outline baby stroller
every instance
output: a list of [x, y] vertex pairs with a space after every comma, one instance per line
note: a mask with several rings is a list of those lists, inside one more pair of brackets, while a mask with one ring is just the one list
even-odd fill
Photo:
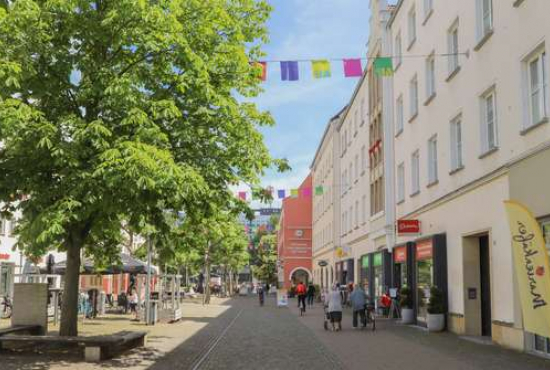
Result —
[[323, 321], [324, 329], [328, 331], [329, 330], [329, 326], [331, 318], [330, 319], [330, 314], [328, 311], [328, 306], [324, 305], [323, 304], [324, 313], [323, 318], [324, 316], [324, 323]]

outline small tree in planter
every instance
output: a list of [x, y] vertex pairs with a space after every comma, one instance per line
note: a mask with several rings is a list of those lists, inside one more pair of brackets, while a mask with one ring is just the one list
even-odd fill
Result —
[[428, 330], [431, 332], [437, 332], [442, 331], [445, 327], [445, 302], [443, 292], [437, 287], [435, 286], [430, 289], [430, 296], [428, 305], [427, 310], [428, 311], [427, 320]]
[[412, 324], [414, 321], [414, 314], [413, 305], [412, 292], [410, 288], [405, 286], [400, 289], [400, 302], [399, 300], [401, 310], [402, 322], [404, 324]]

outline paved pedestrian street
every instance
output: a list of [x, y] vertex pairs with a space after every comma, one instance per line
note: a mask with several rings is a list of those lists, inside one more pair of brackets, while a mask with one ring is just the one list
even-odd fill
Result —
[[70, 369], [80, 370], [97, 369], [205, 370], [210, 369], [316, 369], [352, 369], [395, 370], [407, 369], [430, 370], [434, 369], [457, 370], [539, 370], [550, 369], [550, 361], [518, 352], [507, 350], [495, 345], [475, 343], [450, 333], [430, 334], [419, 328], [403, 326], [388, 320], [378, 319], [376, 332], [351, 329], [351, 312], [344, 312], [343, 332], [326, 332], [323, 327], [323, 312], [319, 303], [300, 318], [295, 300], [291, 300], [289, 308], [276, 308], [274, 298], [268, 299], [264, 307], [259, 307], [256, 297], [233, 299], [206, 307], [190, 304], [185, 306], [186, 317], [181, 323], [151, 327], [146, 348], [134, 350], [118, 358], [98, 364], [79, 362], [76, 357], [48, 352], [39, 354], [3, 352], [0, 356], [1, 370], [25, 369], [29, 370]]

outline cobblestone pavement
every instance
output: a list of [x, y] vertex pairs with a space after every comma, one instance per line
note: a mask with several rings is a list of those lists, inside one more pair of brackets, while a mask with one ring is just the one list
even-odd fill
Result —
[[[344, 369], [338, 359], [329, 352], [307, 327], [299, 322], [298, 318], [285, 308], [276, 308], [274, 298], [268, 299], [264, 308], [259, 306], [256, 298], [241, 298], [233, 301], [231, 309], [218, 318], [216, 325], [206, 329], [158, 361], [151, 369], [155, 370], [174, 369], [210, 370], [217, 369], [274, 369], [295, 370], [312, 369], [320, 370], [331, 369]], [[193, 348], [204, 348], [197, 356]]]
[[317, 338], [341, 360], [346, 369], [351, 370], [359, 369], [380, 370], [401, 370], [405, 369], [418, 370], [543, 370], [550, 369], [550, 360], [542, 359], [535, 356], [506, 349], [496, 345], [475, 343], [450, 333], [428, 333], [424, 330], [416, 327], [403, 326], [388, 320], [378, 319], [376, 332], [359, 330], [353, 330], [350, 311], [344, 312], [343, 323], [343, 330], [339, 332], [326, 332], [323, 327], [323, 312], [320, 304], [307, 311], [305, 316], [301, 317], [295, 303], [291, 301], [290, 307], [295, 316], [313, 332]]
[[66, 353], [58, 354], [50, 352], [37, 354], [4, 352], [0, 353], [0, 370], [87, 370], [91, 369], [154, 370], [268, 369], [301, 370], [347, 369], [392, 370], [412, 369], [417, 370], [550, 370], [550, 361], [525, 354], [507, 350], [495, 345], [474, 343], [449, 333], [431, 334], [417, 328], [399, 325], [389, 320], [378, 320], [376, 332], [352, 330], [350, 312], [344, 312], [344, 328], [342, 332], [328, 332], [323, 329], [323, 311], [319, 305], [307, 311], [304, 317], [300, 317], [295, 301], [291, 299], [289, 308], [276, 308], [274, 298], [269, 299], [264, 307], [259, 307], [256, 297], [234, 299], [205, 307], [198, 304], [186, 304], [183, 309], [185, 320], [176, 324], [165, 324], [148, 327], [118, 318], [106, 318], [100, 323], [89, 323], [82, 328], [85, 335], [123, 330], [149, 330], [147, 346], [130, 352], [118, 358], [98, 364], [80, 362], [76, 354]]

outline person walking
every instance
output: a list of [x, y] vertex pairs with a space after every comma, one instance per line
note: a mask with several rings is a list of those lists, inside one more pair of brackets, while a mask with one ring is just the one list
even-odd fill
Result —
[[309, 307], [312, 307], [314, 302], [314, 298], [315, 296], [316, 290], [313, 284], [311, 283], [310, 283], [307, 290], [307, 303]]
[[353, 311], [353, 328], [357, 330], [358, 324], [358, 315], [361, 319], [362, 328], [366, 326], [366, 319], [365, 310], [367, 302], [366, 297], [366, 292], [362, 289], [360, 285], [356, 284], [350, 296], [350, 300]]
[[264, 305], [265, 295], [263, 294], [265, 294], [262, 284], [258, 285], [257, 291], [259, 299], [260, 306], [262, 306]]
[[336, 283], [332, 288], [331, 292], [328, 295], [327, 303], [328, 309], [333, 331], [340, 331], [342, 328], [341, 324], [342, 318], [342, 299], [339, 287]]
[[298, 297], [298, 306], [299, 308], [301, 304], [302, 305], [302, 309], [304, 313], [306, 310], [306, 296], [307, 292], [306, 287], [303, 282], [300, 282], [296, 288], [296, 293]]

